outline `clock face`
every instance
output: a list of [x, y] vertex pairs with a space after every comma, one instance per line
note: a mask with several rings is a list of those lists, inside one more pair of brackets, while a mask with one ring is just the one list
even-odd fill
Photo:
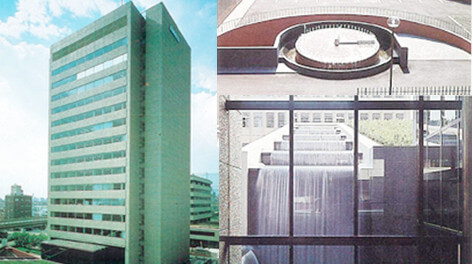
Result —
[[322, 29], [318, 29], [301, 35], [295, 43], [296, 52], [300, 55], [309, 60], [329, 64], [348, 64], [363, 61], [377, 55], [380, 45], [375, 35], [367, 31], [359, 29], [337, 28], [326, 28]]

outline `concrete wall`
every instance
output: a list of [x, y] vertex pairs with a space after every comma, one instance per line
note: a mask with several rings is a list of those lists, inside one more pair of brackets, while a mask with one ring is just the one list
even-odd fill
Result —
[[[219, 220], [220, 236], [225, 235], [232, 235], [245, 234], [247, 230], [243, 230], [241, 223], [243, 218], [247, 217], [246, 212], [242, 214], [241, 206], [242, 192], [241, 183], [246, 175], [242, 174], [241, 140], [240, 142], [241, 128], [241, 113], [238, 111], [225, 111], [225, 101], [229, 98], [226, 96], [219, 96], [218, 111], [218, 120], [219, 131], [218, 135], [219, 143], [219, 157], [220, 161], [219, 166], [219, 203], [220, 201]], [[220, 243], [220, 254], [219, 252], [220, 263], [237, 263], [241, 262], [241, 246], [234, 246], [225, 248], [223, 243]]]
[[[386, 17], [382, 17], [367, 15], [333, 14], [328, 15], [310, 15], [284, 18], [271, 20], [253, 24], [232, 30], [217, 37], [217, 47], [224, 47], [251, 46], [273, 46], [277, 35], [283, 30], [293, 25], [317, 21], [336, 20], [356, 21], [370, 23], [386, 27]], [[403, 20], [395, 32], [414, 35], [437, 40], [452, 45], [471, 53], [471, 43], [468, 41], [452, 33], [430, 26], [414, 22]]]
[[127, 155], [128, 159], [127, 170], [127, 186], [126, 207], [127, 217], [126, 221], [127, 239], [126, 247], [125, 251], [126, 263], [139, 263], [139, 257], [142, 253], [140, 247], [142, 236], [140, 236], [140, 199], [140, 193], [142, 177], [141, 172], [140, 154], [143, 150], [140, 144], [140, 125], [143, 121], [141, 105], [142, 87], [144, 80], [144, 76], [142, 73], [144, 66], [144, 59], [143, 48], [141, 44], [144, 38], [143, 18], [137, 9], [132, 4], [128, 16], [128, 40], [129, 38], [128, 51], [129, 56], [128, 63], [128, 93], [127, 93], [129, 105], [127, 109], [128, 113], [127, 139]]
[[[145, 88], [146, 92], [145, 105], [146, 110], [145, 121], [146, 125], [145, 166], [145, 263], [183, 263], [188, 260], [189, 241], [190, 173], [190, 48], [162, 3], [147, 10], [146, 15], [146, 81]], [[171, 31], [171, 25], [177, 35], [177, 40]]]

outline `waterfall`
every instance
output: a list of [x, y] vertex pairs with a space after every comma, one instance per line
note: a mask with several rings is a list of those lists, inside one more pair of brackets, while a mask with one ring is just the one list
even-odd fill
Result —
[[[322, 236], [353, 235], [353, 153], [346, 138], [336, 126], [302, 126], [295, 128], [294, 146], [294, 236], [304, 236], [313, 235]], [[286, 135], [279, 142], [275, 142], [275, 150], [265, 155], [270, 155], [269, 163], [260, 169], [254, 185], [249, 187], [249, 192], [251, 203], [249, 218], [252, 218], [250, 235], [282, 235], [287, 236], [289, 231], [288, 190], [289, 167], [288, 136]], [[332, 263], [336, 264], [353, 263], [354, 248], [350, 246], [294, 246], [294, 263]], [[253, 246], [252, 251], [260, 263], [287, 263], [289, 255], [288, 246]], [[254, 263], [242, 259], [242, 263]]]

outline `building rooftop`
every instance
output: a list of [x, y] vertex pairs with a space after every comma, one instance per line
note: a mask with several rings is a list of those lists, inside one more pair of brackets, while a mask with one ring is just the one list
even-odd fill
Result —
[[206, 182], [204, 183], [212, 184], [212, 181], [208, 179], [192, 174], [190, 178], [192, 179], [190, 180], [197, 180], [201, 182]]
[[69, 248], [78, 250], [83, 251], [92, 252], [96, 252], [108, 248], [105, 246], [97, 245], [93, 244], [76, 242], [69, 241], [56, 239], [54, 240], [50, 240], [41, 242], [44, 244], [57, 246]]

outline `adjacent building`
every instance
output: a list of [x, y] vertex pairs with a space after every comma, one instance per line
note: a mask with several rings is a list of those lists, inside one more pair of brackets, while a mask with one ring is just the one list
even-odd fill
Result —
[[11, 194], [5, 196], [5, 219], [27, 218], [32, 216], [32, 196], [28, 195], [24, 195], [23, 191], [19, 185], [15, 184], [11, 186]]
[[218, 222], [214, 223], [212, 219], [216, 214], [213, 205], [215, 198], [212, 192], [212, 181], [195, 175], [191, 175], [190, 188], [191, 203], [190, 204], [190, 246], [193, 247], [214, 248], [218, 248], [219, 235]]
[[188, 261], [189, 232], [190, 97], [190, 48], [174, 21], [162, 3], [149, 8], [143, 17], [132, 3], [128, 2], [95, 22], [51, 46], [50, 73], [50, 94], [48, 232], [52, 240], [43, 244], [43, 258], [66, 262], [71, 259], [88, 263], [181, 263]]
[[209, 180], [195, 175], [191, 175], [190, 188], [190, 195], [191, 199], [190, 208], [190, 218], [191, 224], [194, 224], [211, 221], [210, 220], [213, 214], [211, 207], [211, 186], [212, 182]]

